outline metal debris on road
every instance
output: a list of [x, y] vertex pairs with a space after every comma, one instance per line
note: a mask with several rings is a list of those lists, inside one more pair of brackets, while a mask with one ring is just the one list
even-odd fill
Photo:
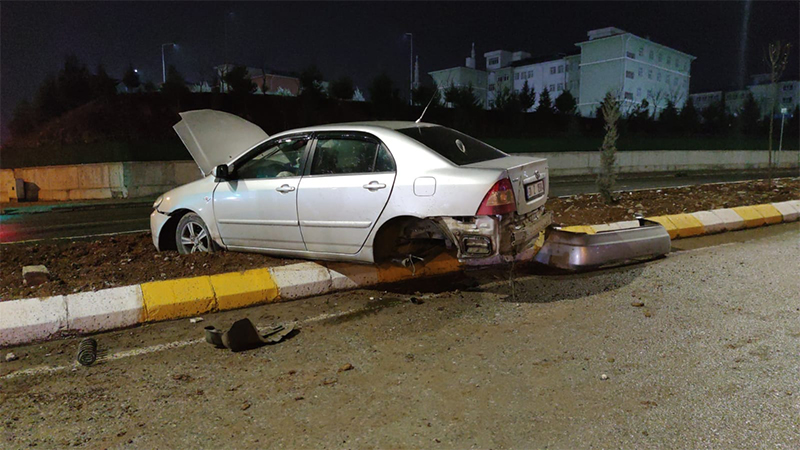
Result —
[[18, 359], [18, 358], [19, 357], [12, 352], [8, 352], [5, 357], [5, 361], [8, 362], [14, 361]]
[[253, 349], [270, 344], [278, 343], [294, 331], [294, 324], [279, 325], [269, 328], [262, 336], [258, 331], [248, 317], [235, 322], [227, 332], [217, 329], [213, 326], [209, 326], [205, 327], [205, 341], [213, 345], [218, 348], [227, 348], [235, 352]]
[[81, 365], [86, 366], [90, 366], [96, 361], [97, 357], [97, 341], [92, 338], [84, 338], [80, 343], [78, 349], [77, 360]]
[[190, 323], [195, 324], [203, 321], [205, 320], [201, 317], [190, 318], [189, 321]]

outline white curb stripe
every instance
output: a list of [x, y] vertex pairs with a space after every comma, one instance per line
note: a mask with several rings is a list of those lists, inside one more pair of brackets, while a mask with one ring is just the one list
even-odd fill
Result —
[[66, 296], [67, 309], [69, 313], [67, 329], [85, 333], [132, 326], [142, 322], [143, 316], [143, 302], [141, 286], [135, 285], [83, 293], [73, 294]]
[[744, 219], [731, 209], [716, 209], [711, 211], [712, 213], [720, 219], [723, 225], [725, 230], [729, 231], [743, 229], [745, 225], [744, 223]]
[[326, 267], [312, 262], [307, 262], [285, 266], [270, 267], [269, 270], [272, 277], [279, 290], [279, 297], [282, 299], [289, 299], [317, 295], [329, 292], [332, 284], [331, 279], [331, 275]]
[[725, 225], [722, 219], [720, 219], [717, 215], [710, 211], [699, 211], [690, 214], [693, 216], [703, 225], [705, 234], [716, 233], [720, 232], [725, 231]]
[[[800, 217], [800, 202], [790, 201], [774, 203], [771, 204], [780, 212], [783, 217], [783, 221], [786, 222], [796, 221]], [[797, 206], [795, 203], [799, 203]]]
[[33, 298], [0, 302], [0, 346], [15, 345], [48, 338], [66, 327], [68, 320], [68, 315], [66, 303], [64, 296], [54, 296], [41, 299]]

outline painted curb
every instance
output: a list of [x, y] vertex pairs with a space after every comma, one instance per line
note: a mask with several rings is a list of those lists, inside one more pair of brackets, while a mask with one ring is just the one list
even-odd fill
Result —
[[[457, 272], [461, 267], [455, 258], [447, 254], [442, 254], [422, 265], [411, 267], [363, 265], [347, 263], [319, 263], [309, 262], [207, 276], [150, 282], [141, 284], [59, 296], [13, 300], [0, 302], [0, 347], [18, 345], [50, 338], [62, 332], [87, 333], [123, 328], [149, 322], [191, 317], [207, 313], [324, 294], [345, 290]], [[648, 218], [664, 225], [672, 239], [709, 234], [782, 222], [792, 222], [800, 219], [800, 199], [784, 202], [682, 214], [665, 215]], [[622, 229], [638, 226], [638, 221], [623, 221], [604, 224], [564, 227], [568, 231], [592, 234], [606, 230]]]

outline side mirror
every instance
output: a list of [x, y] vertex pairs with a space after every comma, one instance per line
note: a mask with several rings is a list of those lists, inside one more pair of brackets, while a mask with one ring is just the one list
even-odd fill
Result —
[[212, 172], [214, 176], [216, 181], [220, 181], [227, 180], [229, 176], [228, 166], [224, 164], [215, 167]]

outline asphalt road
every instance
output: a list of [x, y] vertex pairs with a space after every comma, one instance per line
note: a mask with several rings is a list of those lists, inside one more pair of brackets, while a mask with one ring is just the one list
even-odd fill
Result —
[[[91, 368], [72, 365], [78, 338], [11, 349], [21, 359], [0, 365], [0, 447], [178, 448], [800, 448], [800, 358], [800, 224], [794, 223], [675, 242], [676, 251], [657, 261], [578, 275], [546, 275], [533, 268], [518, 268], [512, 290], [508, 271], [476, 271], [465, 275], [372, 290], [362, 290], [209, 315], [200, 324], [182, 320], [95, 335], [104, 356]], [[211, 324], [223, 329], [244, 316], [263, 326], [295, 320], [302, 328], [296, 336], [277, 345], [235, 354], [202, 343], [203, 327]]]
[[[0, 215], [0, 243], [5, 243], [44, 239], [81, 237], [141, 230], [149, 230], [149, 215], [152, 210], [149, 204], [114, 206], [98, 205], [96, 209], [76, 211], [57, 210], [50, 212], [31, 214]], [[657, 188], [752, 179], [752, 175], [738, 175], [620, 179], [617, 183], [619, 190], [627, 190]], [[556, 179], [551, 182], [550, 193], [552, 197], [596, 192], [596, 187], [593, 179], [578, 181], [560, 182]]]

